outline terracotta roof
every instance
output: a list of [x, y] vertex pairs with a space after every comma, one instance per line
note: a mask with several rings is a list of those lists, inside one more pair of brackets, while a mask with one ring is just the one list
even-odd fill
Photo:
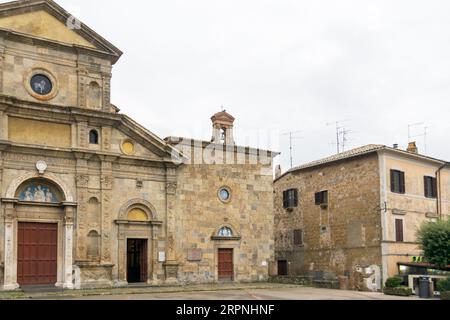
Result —
[[338, 161], [344, 160], [363, 155], [383, 150], [386, 150], [421, 159], [436, 162], [443, 164], [446, 164], [446, 161], [441, 160], [430, 157], [424, 155], [412, 153], [404, 150], [388, 147], [384, 145], [376, 144], [371, 144], [360, 147], [344, 152], [337, 154], [318, 160], [314, 161], [292, 168], [275, 180], [277, 180], [281, 178], [290, 173], [314, 167], [331, 163]]
[[213, 115], [211, 119], [212, 120], [214, 121], [214, 119], [224, 119], [228, 120], [233, 121], [236, 119], [228, 113], [224, 110], [224, 111], [219, 112]]

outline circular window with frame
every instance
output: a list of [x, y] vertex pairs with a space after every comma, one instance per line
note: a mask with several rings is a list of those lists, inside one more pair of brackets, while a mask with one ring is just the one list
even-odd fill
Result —
[[121, 151], [126, 155], [134, 155], [135, 153], [135, 143], [130, 140], [125, 140], [121, 143], [120, 148], [121, 146]]
[[232, 196], [231, 190], [229, 187], [223, 186], [225, 187], [221, 187], [218, 191], [218, 197], [221, 202], [225, 203], [229, 203], [231, 200], [231, 194]]
[[24, 85], [28, 93], [35, 98], [42, 101], [47, 101], [53, 99], [57, 95], [58, 91], [58, 84], [56, 78], [50, 71], [43, 69], [37, 68], [39, 69], [34, 69], [30, 72], [24, 77]]

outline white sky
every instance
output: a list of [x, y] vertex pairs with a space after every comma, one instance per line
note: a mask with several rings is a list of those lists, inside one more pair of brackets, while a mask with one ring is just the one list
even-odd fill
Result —
[[[429, 127], [427, 155], [450, 160], [450, 1], [446, 0], [379, 0], [375, 1], [359, 0], [196, 0], [122, 1], [100, 0], [58, 0], [59, 4], [125, 52], [113, 70], [112, 100], [120, 109], [160, 136], [178, 135], [206, 139], [211, 138], [210, 117], [223, 105], [236, 119], [236, 140], [240, 144], [258, 147], [257, 135], [261, 136], [258, 146], [284, 152], [279, 159], [285, 171], [289, 165], [288, 138], [280, 133], [301, 130], [303, 139], [294, 140], [294, 166], [335, 153], [335, 128], [326, 124], [338, 120], [349, 120], [343, 124], [350, 130], [348, 146], [355, 147], [370, 143], [407, 146], [408, 124], [420, 122], [425, 123], [412, 128], [412, 136], [423, 133], [425, 125]], [[416, 137], [420, 151], [424, 153], [424, 138]], [[269, 134], [273, 143], [267, 145]]]

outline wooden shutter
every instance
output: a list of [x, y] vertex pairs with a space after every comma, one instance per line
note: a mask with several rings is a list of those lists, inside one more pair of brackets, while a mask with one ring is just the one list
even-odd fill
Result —
[[390, 176], [391, 188], [391, 192], [397, 192], [395, 186], [395, 179], [396, 171], [394, 170], [390, 170]]
[[400, 193], [404, 193], [406, 192], [405, 183], [405, 173], [400, 171], [399, 170], [400, 180]]
[[396, 219], [395, 221], [396, 239], [397, 242], [402, 242], [404, 241], [403, 224], [403, 220], [401, 219]]
[[438, 194], [437, 185], [437, 180], [436, 178], [432, 178], [432, 196], [433, 198], [437, 198], [437, 192]]
[[320, 205], [322, 201], [322, 194], [319, 192], [315, 194], [315, 203], [316, 205]]
[[294, 207], [297, 207], [298, 205], [298, 191], [296, 188], [294, 191]]
[[424, 193], [425, 197], [430, 197], [429, 182], [429, 177], [425, 176], [424, 177]]
[[322, 204], [328, 204], [328, 191], [323, 191], [322, 194]]
[[287, 191], [283, 191], [283, 207], [286, 208], [288, 207], [287, 198], [288, 198], [287, 195]]

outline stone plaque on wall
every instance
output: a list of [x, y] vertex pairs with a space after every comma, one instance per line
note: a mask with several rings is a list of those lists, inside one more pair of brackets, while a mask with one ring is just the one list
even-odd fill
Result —
[[190, 261], [201, 261], [202, 259], [202, 249], [188, 249], [188, 253], [187, 260]]

